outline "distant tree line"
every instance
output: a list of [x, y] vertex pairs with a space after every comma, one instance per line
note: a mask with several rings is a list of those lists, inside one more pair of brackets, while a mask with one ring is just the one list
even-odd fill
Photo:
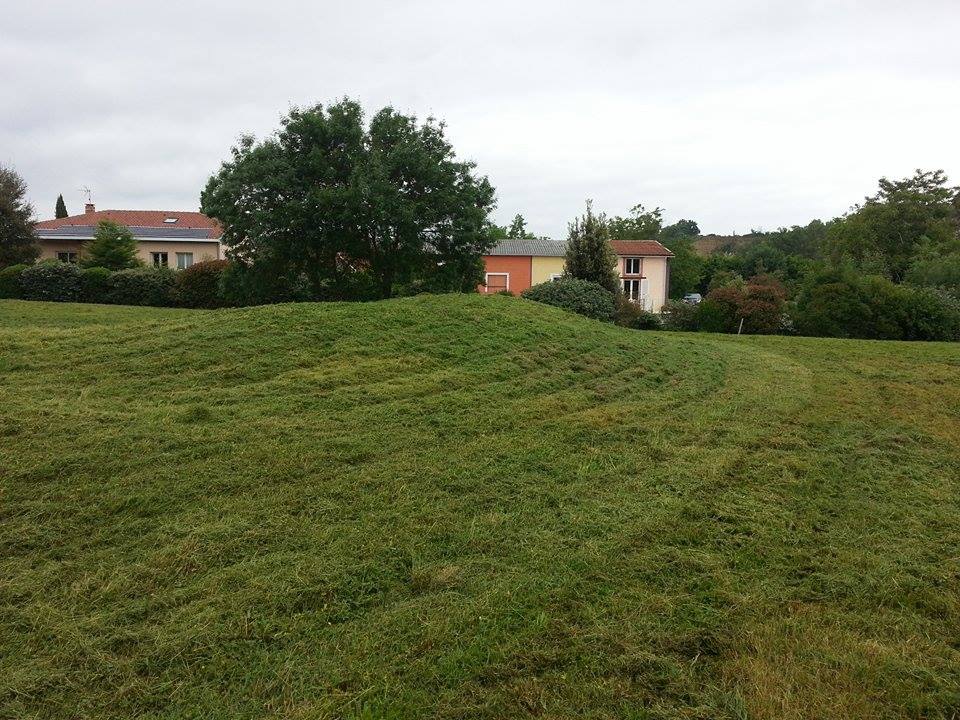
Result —
[[[231, 270], [225, 274], [231, 305], [286, 299], [367, 300], [421, 292], [472, 291], [483, 279], [483, 255], [500, 240], [537, 238], [519, 212], [509, 225], [496, 225], [489, 216], [495, 205], [494, 188], [472, 163], [457, 159], [441, 122], [404, 115], [387, 106], [368, 119], [357, 102], [347, 99], [331, 105], [292, 109], [277, 132], [261, 141], [244, 136], [201, 193], [201, 210], [222, 223]], [[668, 306], [666, 320], [692, 328], [893, 337], [936, 334], [911, 330], [921, 315], [934, 316], [933, 306], [952, 308], [960, 296], [960, 192], [941, 170], [921, 171], [901, 180], [880, 179], [878, 191], [837, 218], [767, 232], [755, 231], [734, 246], [703, 256], [696, 251], [701, 229], [692, 218], [664, 224], [664, 209], [635, 204], [625, 216], [596, 213], [591, 205], [568, 226], [566, 275], [597, 284], [615, 295], [621, 293], [610, 240], [658, 240], [672, 251], [670, 295], [675, 301], [695, 292], [706, 298], [699, 310]], [[34, 263], [39, 254], [24, 180], [13, 169], [0, 167], [0, 267]], [[116, 271], [136, 267], [135, 242], [126, 227], [102, 224], [83, 252], [82, 265]], [[54, 206], [57, 218], [68, 214], [61, 195]], [[650, 320], [634, 318], [629, 322], [646, 326]]]

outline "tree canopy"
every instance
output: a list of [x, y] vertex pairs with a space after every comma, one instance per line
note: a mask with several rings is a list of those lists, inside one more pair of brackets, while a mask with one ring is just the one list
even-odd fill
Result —
[[465, 290], [476, 286], [482, 278], [482, 254], [494, 244], [487, 217], [494, 204], [494, 190], [485, 177], [474, 175], [475, 164], [458, 160], [444, 133], [444, 125], [429, 117], [423, 124], [388, 107], [378, 111], [367, 125], [359, 103], [348, 99], [332, 105], [293, 109], [274, 135], [260, 142], [245, 136], [200, 195], [202, 212], [221, 221], [230, 255], [280, 275], [305, 277], [317, 297], [390, 297], [400, 285], [422, 287], [433, 290]]
[[33, 208], [26, 199], [27, 185], [21, 176], [11, 168], [0, 166], [0, 267], [23, 263], [33, 262], [41, 253], [34, 233]]
[[686, 219], [682, 219], [673, 224], [662, 228], [659, 234], [661, 240], [669, 240], [677, 238], [694, 238], [700, 234], [700, 228], [696, 221]]
[[960, 249], [960, 189], [948, 185], [948, 178], [942, 170], [930, 171], [917, 170], [913, 176], [897, 181], [881, 178], [878, 193], [856, 206], [846, 215], [830, 225], [827, 231], [826, 246], [834, 263], [849, 258], [867, 271], [881, 274], [896, 282], [901, 282], [921, 247], [932, 245], [945, 254]]
[[64, 201], [62, 194], [59, 194], [56, 201], [55, 210], [55, 218], [61, 218], [70, 217]]
[[140, 264], [136, 256], [137, 248], [137, 242], [128, 227], [108, 220], [103, 220], [98, 223], [93, 240], [83, 248], [81, 263], [84, 267], [102, 267], [111, 270], [121, 270], [134, 267]]
[[565, 259], [565, 274], [572, 277], [597, 283], [614, 294], [621, 291], [619, 275], [616, 269], [617, 259], [610, 242], [610, 234], [607, 220], [604, 214], [596, 215], [592, 212], [592, 203], [588, 201], [585, 215], [577, 218], [569, 224], [567, 249]]
[[614, 216], [608, 220], [609, 235], [611, 239], [620, 240], [646, 240], [658, 238], [663, 226], [663, 209], [658, 207], [648, 211], [642, 204], [636, 204], [630, 211], [628, 217]]

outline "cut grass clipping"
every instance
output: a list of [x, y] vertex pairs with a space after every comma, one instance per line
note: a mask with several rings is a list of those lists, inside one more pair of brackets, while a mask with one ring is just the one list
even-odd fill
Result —
[[414, 718], [951, 718], [960, 708], [960, 352], [954, 345], [629, 332], [519, 299], [446, 296], [361, 304], [304, 304], [209, 312], [3, 301], [0, 317], [0, 718]]

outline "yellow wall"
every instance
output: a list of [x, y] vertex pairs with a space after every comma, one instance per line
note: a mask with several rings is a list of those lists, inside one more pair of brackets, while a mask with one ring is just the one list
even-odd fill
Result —
[[531, 279], [531, 284], [535, 285], [551, 280], [551, 274], [562, 274], [565, 260], [563, 257], [546, 257], [532, 256]]
[[[192, 261], [197, 262], [223, 258], [218, 241], [193, 242], [138, 241], [137, 257], [146, 264], [152, 263], [151, 252], [167, 252], [169, 266], [176, 269], [176, 252], [192, 252], [194, 256]], [[40, 240], [41, 259], [56, 258], [58, 252], [78, 252], [80, 248], [80, 242], [71, 240]]]

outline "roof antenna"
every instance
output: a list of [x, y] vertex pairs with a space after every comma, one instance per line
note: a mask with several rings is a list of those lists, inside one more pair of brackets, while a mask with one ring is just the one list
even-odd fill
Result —
[[87, 204], [92, 203], [92, 192], [90, 188], [86, 186], [80, 186], [79, 191], [85, 194]]

